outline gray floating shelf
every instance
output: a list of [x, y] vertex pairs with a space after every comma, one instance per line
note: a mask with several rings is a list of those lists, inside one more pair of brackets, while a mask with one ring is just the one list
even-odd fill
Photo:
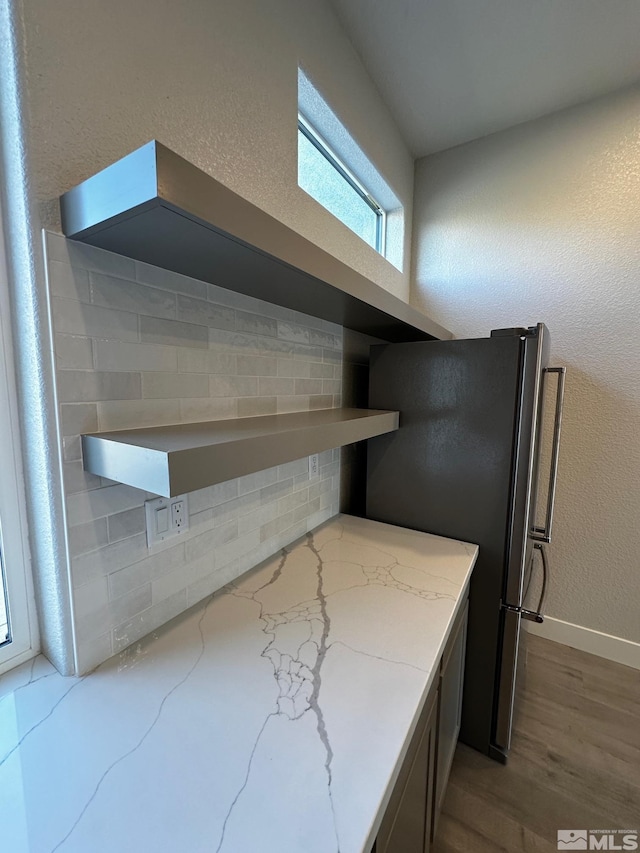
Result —
[[399, 424], [399, 412], [390, 411], [338, 408], [305, 412], [106, 432], [82, 436], [84, 467], [87, 471], [164, 497], [172, 497], [330, 449], [373, 437], [396, 430]]
[[451, 338], [453, 334], [360, 274], [156, 141], [152, 141], [65, 193], [60, 200], [63, 231], [65, 236], [241, 293], [315, 316], [387, 341], [406, 341]]

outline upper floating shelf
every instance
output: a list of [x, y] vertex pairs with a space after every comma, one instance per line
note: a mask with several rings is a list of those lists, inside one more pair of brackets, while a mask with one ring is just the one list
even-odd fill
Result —
[[162, 496], [171, 497], [301, 458], [308, 455], [373, 437], [398, 429], [399, 413], [392, 411], [337, 408], [315, 411], [106, 432], [82, 436], [84, 467], [86, 471]]
[[157, 141], [152, 141], [75, 187], [61, 197], [62, 228], [67, 237], [345, 326], [389, 342], [452, 338], [451, 333], [234, 192]]

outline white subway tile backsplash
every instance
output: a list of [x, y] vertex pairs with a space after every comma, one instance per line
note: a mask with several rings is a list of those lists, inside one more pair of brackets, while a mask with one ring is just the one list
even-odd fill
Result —
[[117, 653], [187, 609], [187, 596], [185, 588], [174, 595], [146, 609], [113, 629], [113, 652]]
[[171, 597], [213, 573], [215, 566], [214, 553], [208, 553], [200, 558], [189, 562], [184, 565], [179, 573], [170, 573], [156, 579], [152, 584], [152, 603], [156, 604]]
[[274, 337], [278, 336], [278, 329], [279, 323], [271, 317], [249, 312], [240, 311], [236, 311], [236, 329], [240, 332], [245, 332], [253, 335]]
[[294, 395], [294, 380], [290, 378], [278, 377], [260, 377], [258, 384], [258, 392], [260, 396], [267, 396], [272, 395], [277, 396], [286, 395]]
[[158, 552], [122, 569], [109, 573], [108, 577], [109, 597], [115, 599], [126, 594], [150, 581], [167, 573], [174, 572], [182, 567], [185, 561], [184, 543], [180, 542], [177, 546]]
[[280, 516], [264, 525], [260, 528], [259, 535], [259, 541], [263, 542], [272, 538], [295, 523], [293, 511], [289, 511], [286, 515]]
[[257, 546], [260, 542], [260, 536], [258, 531], [252, 531], [241, 537], [237, 537], [222, 545], [216, 548], [215, 557], [216, 570], [220, 569], [232, 561], [240, 558]]
[[225, 374], [234, 375], [236, 371], [236, 356], [232, 354], [192, 349], [182, 348], [178, 350], [178, 368], [179, 372], [214, 374]]
[[134, 508], [113, 514], [108, 517], [108, 538], [110, 542], [118, 541], [145, 531], [146, 527], [145, 522], [145, 512], [143, 507], [134, 507]]
[[319, 499], [317, 502], [315, 501], [309, 501], [299, 505], [294, 510], [294, 523], [298, 523], [304, 521], [310, 513], [316, 512], [319, 507]]
[[59, 261], [80, 269], [95, 270], [133, 280], [135, 279], [135, 262], [128, 258], [75, 241], [70, 241], [59, 235], [52, 232], [46, 232], [46, 241], [48, 262]]
[[333, 379], [335, 371], [333, 365], [329, 363], [314, 363], [310, 365], [310, 377], [320, 379]]
[[86, 616], [107, 605], [109, 597], [107, 578], [100, 577], [73, 591], [75, 612], [80, 615]]
[[251, 531], [256, 530], [275, 518], [278, 514], [278, 507], [277, 502], [273, 502], [253, 512], [243, 515], [238, 521], [239, 536], [242, 536]]
[[88, 522], [140, 506], [144, 503], [147, 493], [123, 484], [114, 484], [91, 492], [75, 494], [68, 497], [66, 502], [67, 506], [68, 524], [73, 525]]
[[309, 467], [308, 458], [306, 457], [302, 459], [297, 460], [278, 466], [277, 471], [277, 478], [279, 481], [286, 480], [290, 478], [294, 478], [298, 475], [305, 475], [308, 480]]
[[330, 395], [339, 394], [341, 390], [341, 381], [336, 379], [322, 379], [322, 393], [325, 395]]
[[55, 297], [51, 300], [53, 324], [56, 333], [67, 334], [122, 341], [135, 341], [139, 339], [138, 328], [138, 316], [135, 314], [94, 305], [78, 302], [74, 300]]
[[310, 343], [313, 345], [325, 348], [337, 349], [338, 344], [334, 335], [324, 331], [312, 330], [310, 332]]
[[[174, 399], [159, 400], [151, 399], [130, 401], [109, 401], [99, 402], [97, 406], [97, 413], [100, 431], [116, 430], [176, 423], [180, 422], [180, 408], [179, 401]], [[98, 428], [86, 431], [93, 432]]]
[[103, 518], [94, 521], [69, 527], [69, 547], [71, 556], [78, 556], [85, 553], [93, 551], [108, 544], [107, 521]]
[[[293, 484], [294, 491], [302, 487], [311, 480], [307, 469], [304, 473], [300, 474], [294, 476], [293, 480], [294, 486]], [[305, 457], [302, 461], [306, 469], [308, 463], [308, 458]], [[318, 478], [314, 477], [314, 481]]]
[[125, 540], [107, 545], [97, 551], [77, 557], [72, 559], [71, 569], [73, 586], [79, 587], [99, 577], [106, 576], [111, 573], [134, 563], [146, 557], [148, 552], [146, 534], [140, 534]]
[[63, 458], [65, 462], [80, 461], [82, 457], [81, 448], [81, 439], [79, 435], [63, 438]]
[[320, 476], [309, 481], [307, 457], [189, 494], [190, 528], [176, 545], [150, 552], [146, 540], [144, 505], [147, 493], [88, 474], [82, 470], [80, 435], [88, 432], [306, 410], [334, 405], [341, 393], [341, 328], [321, 320], [80, 244], [72, 245], [57, 235], [47, 235], [48, 257], [62, 436], [76, 636], [76, 655], [82, 673], [147, 634], [338, 511], [338, 455], [330, 451], [320, 454]]
[[296, 311], [263, 300], [238, 293], [210, 284], [208, 291], [208, 300], [252, 314], [258, 314], [275, 320], [296, 321]]
[[334, 407], [334, 399], [332, 395], [318, 394], [320, 395], [313, 395], [309, 397], [309, 409], [314, 410], [325, 409]]
[[295, 310], [292, 320], [297, 324], [308, 327], [310, 329], [314, 329], [327, 331], [331, 331], [326, 328], [326, 321], [318, 317], [314, 317]]
[[218, 397], [181, 399], [179, 402], [180, 422], [193, 422], [225, 419], [237, 417], [237, 400], [233, 397], [226, 397], [222, 398]]
[[239, 485], [243, 478], [228, 481], [211, 486], [197, 491], [190, 494], [189, 499], [189, 510], [191, 515], [193, 515], [235, 498], [239, 492]]
[[290, 494], [293, 490], [293, 477], [288, 478], [283, 480], [279, 480], [271, 485], [266, 486], [260, 490], [260, 498], [262, 503], [279, 499], [286, 495]]
[[64, 335], [55, 335], [55, 344], [56, 366], [60, 369], [86, 369], [90, 370], [94, 367], [92, 346], [92, 339], [87, 337]]
[[64, 462], [63, 466], [65, 493], [67, 495], [82, 492], [86, 492], [100, 488], [105, 484], [101, 477], [100, 477], [85, 471], [81, 460], [75, 460], [70, 462]]
[[103, 662], [113, 655], [112, 636], [111, 629], [108, 632], [98, 637], [89, 637], [84, 639], [81, 645], [79, 645], [77, 655], [79, 672], [84, 673], [90, 672]]
[[233, 309], [207, 301], [186, 296], [178, 295], [177, 300], [177, 318], [181, 320], [217, 329], [232, 330], [236, 329], [236, 314]]
[[158, 318], [141, 316], [139, 320], [140, 324], [140, 338], [143, 342], [156, 343], [175, 346], [208, 349], [208, 331], [207, 327], [175, 320], [166, 320]]
[[276, 397], [242, 397], [238, 399], [238, 417], [248, 417], [275, 414], [277, 413], [277, 401]]
[[136, 283], [129, 280], [114, 277], [95, 272], [91, 272], [89, 276], [92, 303], [117, 310], [125, 310], [136, 314], [167, 319], [176, 319], [176, 295], [168, 291]]
[[132, 617], [151, 606], [153, 602], [152, 589], [152, 583], [147, 583], [142, 586], [122, 596], [111, 600], [108, 605], [109, 615], [109, 625], [119, 624]]
[[257, 510], [261, 504], [259, 492], [251, 492], [229, 501], [212, 508], [213, 522], [215, 527], [223, 525], [229, 521], [234, 519], [238, 519], [243, 516]]
[[168, 290], [172, 293], [180, 293], [200, 299], [207, 299], [207, 283], [141, 262], [135, 261], [135, 279], [141, 283]]
[[323, 355], [323, 350], [319, 347], [307, 346], [303, 344], [293, 344], [293, 351], [294, 357], [305, 359], [311, 362], [316, 361], [322, 361]]
[[206, 374], [166, 373], [143, 373], [142, 378], [142, 397], [152, 399], [169, 399], [209, 397], [209, 378]]
[[294, 393], [297, 395], [317, 395], [322, 394], [322, 380], [318, 379], [310, 379], [301, 378], [299, 379], [295, 379], [295, 386]]
[[96, 340], [94, 344], [95, 354], [95, 368], [99, 371], [154, 371], [177, 372], [177, 351], [174, 347], [151, 344], [118, 342], [107, 340]]
[[310, 408], [310, 400], [308, 396], [300, 395], [293, 395], [289, 396], [277, 396], [277, 413], [289, 413], [303, 411], [308, 411]]
[[211, 396], [226, 397], [230, 396], [234, 397], [257, 396], [258, 392], [258, 378], [254, 376], [229, 376], [213, 375], [209, 377], [209, 391]]
[[212, 350], [234, 351], [238, 353], [268, 356], [287, 354], [293, 354], [295, 347], [293, 343], [275, 338], [221, 330], [209, 330], [209, 345]]
[[237, 521], [232, 521], [220, 527], [209, 530], [203, 533], [186, 543], [185, 548], [185, 554], [187, 563], [200, 558], [208, 554], [213, 556], [218, 547], [237, 538], [238, 532], [238, 526]]
[[[234, 292], [220, 287], [213, 284], [207, 284], [207, 299], [212, 302], [229, 307], [234, 309], [256, 311], [256, 301], [250, 297], [243, 294]], [[263, 312], [268, 316], [273, 316], [267, 312]]]
[[51, 261], [48, 266], [48, 281], [51, 294], [56, 296], [74, 299], [86, 302], [90, 302], [89, 273], [84, 269], [74, 268], [69, 264], [57, 261]]
[[[274, 357], [266, 357], [243, 355], [237, 355], [237, 374], [255, 377], [277, 376], [278, 371], [278, 360]], [[290, 363], [289, 359], [286, 363]]]
[[339, 325], [330, 321], [326, 320], [322, 320], [322, 328], [326, 331], [334, 335], [336, 339], [336, 344], [342, 347], [343, 341], [343, 328]]
[[278, 483], [278, 468], [274, 467], [238, 478], [235, 482], [237, 482], [237, 489], [238, 495], [242, 495], [257, 491], [262, 495], [262, 490]]
[[323, 348], [322, 353], [323, 357], [323, 361], [335, 364], [342, 363], [342, 352], [338, 349]]
[[299, 356], [292, 358], [279, 358], [277, 361], [277, 375], [280, 377], [305, 378], [310, 376], [313, 364], [307, 361], [301, 360]]
[[58, 395], [59, 402], [66, 403], [139, 399], [141, 395], [141, 378], [139, 373], [129, 373], [71, 370], [59, 370], [57, 379]]
[[278, 500], [277, 509], [279, 515], [284, 515], [292, 511], [297, 509], [308, 502], [308, 489], [300, 489]]
[[96, 404], [69, 404], [60, 406], [60, 422], [63, 435], [70, 436], [94, 432], [98, 430], [98, 412]]
[[310, 344], [310, 329], [297, 323], [279, 321], [277, 327], [277, 333], [279, 338], [297, 343]]

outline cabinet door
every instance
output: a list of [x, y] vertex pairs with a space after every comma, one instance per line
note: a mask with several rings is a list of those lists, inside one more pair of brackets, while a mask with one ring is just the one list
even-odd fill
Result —
[[436, 762], [435, 809], [432, 838], [435, 838], [438, 816], [442, 806], [460, 729], [463, 687], [468, 603], [461, 612], [442, 659], [439, 695], [437, 757]]
[[430, 849], [430, 833], [433, 797], [433, 783], [435, 763], [438, 703], [436, 682], [428, 698], [394, 789], [376, 840], [375, 853], [424, 853]]

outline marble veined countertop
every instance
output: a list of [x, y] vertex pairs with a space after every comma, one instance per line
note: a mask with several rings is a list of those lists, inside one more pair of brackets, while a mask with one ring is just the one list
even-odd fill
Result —
[[331, 853], [368, 853], [463, 594], [477, 554], [476, 546], [347, 516], [338, 516], [144, 641], [82, 678], [62, 678], [42, 656], [0, 678], [0, 848], [7, 853]]

